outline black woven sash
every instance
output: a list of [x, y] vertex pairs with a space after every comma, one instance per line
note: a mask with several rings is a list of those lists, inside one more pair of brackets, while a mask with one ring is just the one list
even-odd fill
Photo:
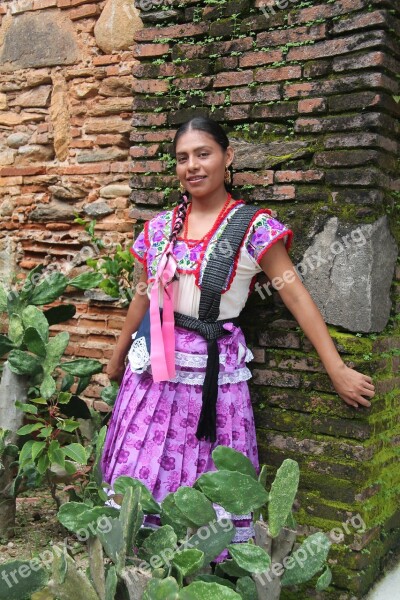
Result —
[[203, 274], [199, 310], [199, 319], [175, 313], [175, 325], [183, 327], [198, 332], [207, 340], [207, 362], [206, 371], [202, 394], [202, 407], [196, 434], [197, 439], [205, 438], [212, 442], [216, 442], [216, 405], [218, 393], [219, 353], [217, 339], [230, 333], [222, 327], [227, 322], [238, 324], [238, 318], [232, 319], [218, 320], [220, 309], [221, 293], [229, 276], [235, 257], [252, 218], [259, 209], [259, 207], [248, 205], [242, 205], [230, 218], [209, 259]]

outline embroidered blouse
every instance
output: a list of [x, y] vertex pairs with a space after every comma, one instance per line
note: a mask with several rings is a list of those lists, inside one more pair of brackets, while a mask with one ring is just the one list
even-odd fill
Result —
[[[231, 269], [222, 293], [219, 319], [234, 318], [240, 314], [252, 289], [257, 274], [262, 271], [259, 263], [266, 252], [276, 241], [283, 238], [286, 248], [290, 249], [293, 233], [288, 227], [271, 216], [271, 210], [261, 208], [254, 216], [250, 223], [234, 263]], [[214, 225], [207, 235], [202, 240], [188, 240], [178, 237], [174, 247], [174, 255], [177, 261], [178, 280], [173, 282], [174, 292], [175, 311], [197, 318], [198, 314], [203, 273], [208, 260], [230, 218], [243, 202], [243, 200], [237, 200], [228, 211]], [[131, 253], [146, 267], [149, 286], [153, 282], [159, 261], [166, 247], [175, 219], [177, 208], [162, 212], [146, 223], [143, 230], [136, 239], [131, 248]], [[222, 253], [226, 249], [218, 248]]]

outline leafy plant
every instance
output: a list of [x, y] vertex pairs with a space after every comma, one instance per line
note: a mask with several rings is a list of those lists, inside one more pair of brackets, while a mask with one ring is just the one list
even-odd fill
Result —
[[13, 374], [27, 382], [27, 398], [15, 402], [16, 407], [25, 413], [26, 424], [18, 429], [17, 435], [31, 437], [22, 446], [18, 460], [18, 472], [9, 491], [15, 497], [22, 486], [28, 487], [40, 485], [46, 479], [49, 483], [54, 499], [59, 502], [55, 492], [57, 479], [78, 475], [87, 463], [89, 452], [82, 444], [78, 431], [80, 424], [76, 417], [91, 417], [90, 411], [79, 396], [89, 384], [92, 374], [102, 371], [102, 365], [99, 361], [88, 359], [62, 360], [69, 341], [69, 335], [66, 331], [50, 337], [49, 326], [70, 319], [75, 313], [75, 306], [66, 304], [45, 310], [38, 308], [59, 298], [69, 285], [83, 291], [99, 284], [100, 278], [98, 274], [85, 273], [71, 279], [59, 272], [46, 272], [43, 265], [39, 265], [29, 273], [18, 289], [6, 290], [0, 286], [0, 311], [8, 314], [8, 330], [0, 339], [1, 355], [8, 354], [6, 363]]
[[96, 220], [87, 221], [77, 216], [74, 221], [83, 226], [85, 230], [89, 235], [94, 248], [98, 249], [105, 250], [105, 253], [97, 258], [93, 257], [86, 260], [87, 265], [94, 270], [89, 275], [99, 277], [96, 286], [113, 298], [123, 298], [122, 305], [125, 306], [132, 300], [133, 274], [134, 258], [128, 249], [123, 249], [120, 244], [112, 245], [108, 247], [103, 240], [97, 237], [95, 233]]
[[[218, 470], [201, 475], [193, 488], [181, 487], [158, 504], [149, 491], [140, 481], [126, 476], [117, 477], [107, 495], [104, 489], [108, 486], [101, 479], [99, 464], [106, 427], [99, 432], [95, 452], [95, 462], [91, 476], [92, 488], [79, 502], [73, 501], [63, 504], [58, 512], [59, 520], [66, 528], [87, 540], [89, 559], [89, 580], [77, 567], [73, 559], [64, 552], [54, 552], [51, 580], [45, 582], [55, 597], [67, 600], [113, 600], [122, 598], [150, 600], [166, 599], [193, 600], [209, 597], [215, 600], [258, 600], [279, 598], [280, 586], [303, 583], [321, 571], [316, 588], [321, 591], [329, 585], [331, 576], [326, 560], [330, 542], [322, 533], [313, 534], [292, 552], [295, 536], [295, 525], [291, 512], [292, 504], [298, 483], [298, 464], [291, 460], [284, 461], [268, 494], [264, 488], [265, 467], [258, 476], [252, 464], [243, 454], [219, 445], [211, 455]], [[228, 511], [237, 510], [244, 514], [255, 510], [256, 542], [234, 543], [235, 527], [230, 519], [217, 520], [214, 506], [217, 502]], [[294, 566], [283, 570], [274, 593], [268, 585], [273, 564], [290, 556]], [[162, 525], [157, 529], [142, 527], [144, 516], [159, 513]], [[226, 548], [231, 557], [218, 563], [213, 573], [209, 566]], [[260, 509], [268, 509], [268, 523], [258, 519]], [[114, 507], [105, 505], [104, 500], [109, 497], [116, 502]], [[306, 563], [297, 561], [295, 557], [307, 555]]]

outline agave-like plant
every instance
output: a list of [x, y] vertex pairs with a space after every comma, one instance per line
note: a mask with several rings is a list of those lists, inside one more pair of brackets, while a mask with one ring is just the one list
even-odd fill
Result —
[[[234, 450], [220, 446], [213, 451], [213, 458], [218, 471], [200, 475], [193, 488], [181, 487], [158, 504], [149, 491], [140, 481], [122, 475], [113, 484], [114, 497], [122, 500], [120, 509], [105, 505], [102, 499], [104, 493], [99, 462], [106, 431], [104, 427], [99, 434], [92, 477], [102, 488], [96, 503], [93, 496], [81, 502], [69, 502], [62, 505], [58, 514], [60, 522], [69, 530], [82, 538], [82, 531], [87, 539], [89, 562], [89, 579], [79, 570], [75, 562], [63, 549], [54, 549], [51, 574], [44, 580], [33, 579], [34, 586], [46, 585], [56, 599], [65, 600], [195, 600], [206, 598], [217, 600], [278, 600], [282, 587], [304, 583], [323, 571], [315, 584], [320, 591], [329, 586], [331, 575], [326, 563], [330, 542], [323, 533], [316, 533], [305, 539], [301, 545], [295, 545], [295, 524], [292, 513], [292, 506], [298, 485], [298, 464], [292, 460], [283, 461], [268, 494], [262, 481], [265, 471], [258, 477], [248, 459]], [[244, 514], [253, 510], [256, 532], [256, 542], [232, 543], [236, 528], [229, 519], [217, 520], [214, 504], [222, 505], [227, 511]], [[156, 529], [142, 527], [144, 515], [160, 514], [162, 527]], [[227, 548], [231, 557], [218, 563], [213, 573], [209, 565]], [[260, 511], [267, 515], [267, 520], [259, 519]], [[284, 566], [279, 574], [275, 566]], [[12, 570], [9, 562], [6, 569]]]

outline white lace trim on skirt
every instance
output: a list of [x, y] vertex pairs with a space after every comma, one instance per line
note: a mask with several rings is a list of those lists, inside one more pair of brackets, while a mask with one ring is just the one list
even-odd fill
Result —
[[[134, 339], [128, 354], [128, 361], [132, 372], [140, 374], [150, 369], [150, 358], [144, 338]], [[175, 351], [175, 363], [177, 367], [205, 369], [207, 364], [207, 354], [194, 354]], [[231, 372], [223, 372], [219, 374], [218, 380], [218, 384], [235, 383], [247, 380], [251, 378], [251, 373], [247, 367], [243, 367]], [[205, 377], [205, 373], [178, 371], [175, 378], [168, 381], [174, 382], [185, 383], [189, 385], [202, 385]], [[239, 349], [238, 364], [244, 356], [245, 363], [251, 361], [254, 357], [250, 349], [239, 343]], [[224, 366], [226, 365], [227, 354], [221, 353], [219, 357], [219, 363]]]

